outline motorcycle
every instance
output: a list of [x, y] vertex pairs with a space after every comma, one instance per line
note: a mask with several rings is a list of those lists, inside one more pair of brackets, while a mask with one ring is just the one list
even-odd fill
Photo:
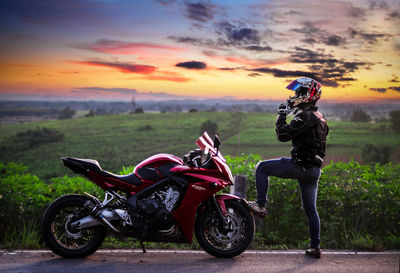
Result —
[[168, 154], [156, 154], [144, 160], [135, 167], [133, 173], [126, 175], [117, 175], [102, 169], [97, 160], [66, 157], [62, 158], [63, 164], [74, 172], [82, 175], [106, 191], [103, 201], [87, 193], [83, 195], [72, 194], [62, 196], [51, 203], [46, 209], [42, 219], [42, 232], [45, 243], [54, 253], [64, 257], [84, 257], [94, 253], [101, 245], [109, 230], [122, 235], [139, 239], [143, 252], [146, 252], [143, 241], [186, 243], [192, 243], [194, 233], [198, 243], [206, 252], [216, 257], [228, 258], [241, 254], [252, 241], [255, 229], [254, 219], [245, 200], [231, 194], [216, 194], [234, 182], [231, 171], [219, 149], [221, 142], [216, 134], [214, 142], [206, 132], [195, 142], [199, 148], [191, 151], [181, 158]]

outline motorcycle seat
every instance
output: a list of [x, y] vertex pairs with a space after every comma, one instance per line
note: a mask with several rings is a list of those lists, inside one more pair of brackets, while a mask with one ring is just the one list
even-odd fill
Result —
[[135, 186], [139, 186], [143, 183], [142, 182], [137, 175], [133, 173], [126, 175], [117, 175], [106, 171], [102, 171], [105, 176], [125, 182], [131, 184]]
[[97, 160], [89, 159], [83, 159], [77, 158], [67, 157], [62, 159], [65, 165], [70, 168], [74, 171], [80, 173], [84, 173], [84, 171], [91, 171], [99, 175], [112, 178], [118, 180], [137, 186], [141, 186], [142, 182], [137, 175], [133, 173], [126, 175], [117, 175], [107, 171], [103, 170]]

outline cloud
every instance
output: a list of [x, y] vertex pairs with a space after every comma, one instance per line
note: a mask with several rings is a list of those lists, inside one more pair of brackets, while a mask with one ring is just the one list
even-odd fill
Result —
[[92, 94], [101, 95], [120, 94], [123, 96], [134, 97], [141, 100], [146, 99], [160, 100], [167, 99], [179, 99], [196, 98], [189, 96], [183, 96], [171, 94], [164, 92], [155, 92], [151, 91], [145, 92], [130, 88], [116, 88], [94, 87], [78, 87], [71, 91], [72, 93], [76, 93], [89, 95]]
[[387, 82], [396, 83], [400, 82], [399, 79], [399, 77], [397, 75], [393, 74], [392, 75], [392, 79], [391, 79]]
[[81, 87], [77, 89], [80, 91], [92, 91], [96, 92], [96, 91], [116, 93], [125, 94], [136, 94], [137, 92], [137, 90], [136, 89], [124, 88], [112, 88], [94, 87]]
[[381, 93], [384, 93], [388, 91], [388, 90], [392, 90], [398, 92], [400, 92], [400, 86], [390, 86], [392, 87], [382, 88], [369, 88], [369, 90]]
[[315, 51], [308, 49], [299, 47], [295, 47], [295, 51], [290, 53], [289, 60], [294, 63], [300, 63], [308, 65], [308, 69], [319, 79], [321, 83], [333, 87], [338, 87], [340, 82], [356, 81], [358, 79], [348, 76], [351, 74], [362, 68], [370, 69], [368, 68], [373, 65], [373, 63], [367, 62], [352, 61], [340, 60], [336, 58], [331, 54], [325, 54], [325, 51], [321, 49]]
[[346, 39], [341, 37], [337, 35], [331, 35], [325, 38], [322, 38], [323, 43], [327, 45], [334, 46], [341, 46], [346, 44]]
[[387, 90], [387, 88], [369, 88], [369, 90], [374, 91], [380, 93], [385, 93]]
[[236, 25], [231, 23], [227, 21], [222, 21], [216, 25], [217, 27], [217, 33], [223, 37], [219, 39], [219, 44], [230, 46], [228, 45], [258, 45], [261, 40], [258, 30], [251, 28], [246, 27], [240, 22]]
[[185, 3], [185, 7], [186, 17], [192, 20], [200, 22], [205, 23], [213, 19], [214, 15], [214, 11], [215, 5], [213, 5], [207, 2], [202, 1], [202, 2], [193, 3], [187, 2]]
[[169, 50], [176, 51], [183, 50], [182, 48], [162, 45], [150, 43], [142, 43], [121, 41], [115, 40], [104, 39], [100, 39], [93, 43], [90, 43], [75, 45], [73, 47], [81, 49], [88, 50], [96, 52], [111, 54], [122, 54], [126, 55], [135, 54], [140, 54], [144, 50], [148, 49], [155, 50]]
[[175, 66], [178, 67], [189, 69], [200, 70], [205, 69], [207, 68], [207, 64], [203, 62], [195, 61], [190, 61], [186, 62], [181, 62], [176, 64]]
[[366, 42], [368, 44], [373, 44], [377, 42], [380, 39], [388, 40], [389, 38], [393, 37], [393, 35], [384, 33], [378, 33], [374, 32], [368, 33], [358, 30], [357, 30], [353, 28], [349, 28], [350, 37], [353, 38], [360, 38]]
[[400, 92], [400, 86], [394, 86], [392, 87], [388, 87], [388, 89], [393, 90], [399, 92]]
[[148, 65], [134, 64], [119, 62], [114, 62], [92, 61], [68, 61], [71, 63], [93, 66], [103, 67], [107, 67], [112, 68], [124, 73], [150, 74], [154, 72], [157, 68], [154, 66]]
[[253, 72], [254, 73], [249, 73], [248, 76], [251, 77], [256, 77], [261, 76], [261, 74]]
[[302, 77], [302, 76], [306, 77], [310, 77], [316, 79], [318, 79], [316, 75], [314, 73], [301, 71], [297, 70], [285, 70], [270, 68], [265, 67], [263, 68], [248, 69], [248, 71], [252, 71], [255, 72], [272, 74], [275, 77]]
[[263, 46], [253, 45], [251, 46], [246, 46], [242, 48], [249, 51], [261, 52], [266, 51], [272, 51], [272, 48], [269, 46]]

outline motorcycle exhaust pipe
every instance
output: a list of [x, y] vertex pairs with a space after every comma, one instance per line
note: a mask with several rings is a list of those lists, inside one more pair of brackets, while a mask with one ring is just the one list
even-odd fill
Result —
[[72, 223], [71, 222], [71, 227], [77, 229], [83, 229], [88, 228], [102, 224], [103, 224], [111, 229], [115, 232], [119, 233], [120, 231], [111, 224], [110, 221], [115, 220], [119, 220], [121, 219], [119, 215], [116, 212], [107, 210], [103, 210], [95, 217], [92, 215], [87, 216]]

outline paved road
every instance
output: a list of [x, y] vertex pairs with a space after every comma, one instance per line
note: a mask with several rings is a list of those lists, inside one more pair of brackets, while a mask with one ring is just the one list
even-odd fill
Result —
[[238, 257], [230, 259], [217, 259], [201, 251], [149, 250], [145, 255], [137, 250], [101, 250], [84, 259], [64, 259], [48, 251], [10, 251], [0, 250], [0, 273], [30, 273], [35, 272], [44, 273], [53, 272], [62, 273], [73, 272], [96, 273], [105, 272], [109, 273], [120, 272], [147, 272], [151, 273], [170, 272], [188, 272], [192, 273], [205, 272], [211, 273], [216, 272], [227, 272], [231, 273], [246, 272], [278, 272], [282, 273], [301, 272], [321, 272], [325, 273], [336, 272], [355, 272], [359, 273], [366, 272], [399, 273], [400, 252], [363, 252], [325, 251], [322, 259], [315, 259], [304, 256], [303, 251], [292, 250], [288, 251], [247, 251]]

